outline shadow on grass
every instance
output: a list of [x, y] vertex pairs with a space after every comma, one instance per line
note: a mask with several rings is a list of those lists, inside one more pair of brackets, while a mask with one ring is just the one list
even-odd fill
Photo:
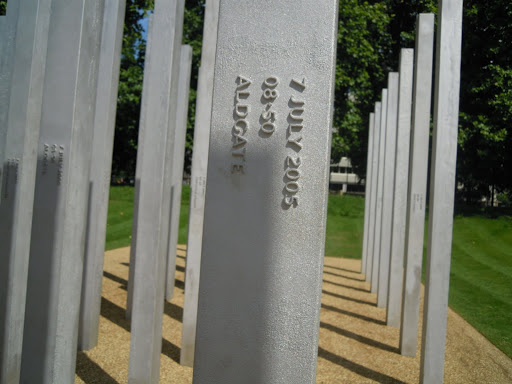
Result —
[[86, 353], [79, 351], [77, 354], [76, 370], [76, 374], [87, 384], [99, 383], [106, 384], [118, 384], [118, 382], [105, 371], [95, 362], [88, 357]]
[[328, 351], [320, 347], [319, 346], [318, 352], [318, 356], [333, 363], [338, 365], [359, 375], [375, 381], [382, 384], [407, 384], [404, 382], [399, 380], [392, 377], [373, 370], [351, 361]]
[[479, 205], [469, 205], [462, 203], [456, 202], [454, 209], [454, 216], [471, 217], [479, 217], [495, 219], [496, 218], [506, 216], [512, 216], [512, 207], [487, 207]]

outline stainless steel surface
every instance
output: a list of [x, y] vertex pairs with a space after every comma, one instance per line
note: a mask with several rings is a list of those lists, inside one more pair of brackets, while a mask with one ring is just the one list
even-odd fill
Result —
[[179, 20], [183, 17], [183, 0], [172, 1], [156, 0], [152, 21], [151, 36], [151, 56], [144, 86], [148, 88], [142, 92], [148, 99], [142, 103], [145, 109], [144, 124], [141, 151], [139, 158], [140, 174], [138, 196], [137, 219], [136, 261], [134, 266], [133, 293], [129, 373], [128, 383], [157, 383], [159, 379], [160, 356], [162, 339], [162, 321], [164, 300], [166, 260], [168, 245], [168, 226], [161, 226], [165, 220], [169, 221], [169, 212], [162, 205], [165, 193], [170, 193], [170, 189], [166, 189], [166, 169], [171, 164], [166, 164], [168, 152], [173, 152], [167, 145], [174, 140], [174, 131], [170, 140], [170, 122], [175, 123], [171, 118], [172, 70], [176, 44], [181, 47], [181, 41], [176, 41], [176, 35], [181, 28]]
[[183, 31], [183, 23], [185, 4], [185, 0], [178, 0], [177, 16], [175, 26], [175, 30], [174, 41], [171, 45], [173, 50], [172, 63], [171, 85], [168, 126], [168, 131], [166, 139], [166, 146], [163, 178], [164, 182], [162, 197], [161, 208], [162, 212], [161, 219], [160, 241], [162, 245], [160, 250], [161, 256], [166, 261], [165, 293], [165, 297], [168, 302], [172, 299], [174, 290], [174, 277], [176, 269], [176, 252], [169, 252], [170, 228], [172, 217], [171, 207], [174, 160], [175, 141], [177, 118], [178, 95], [180, 68], [182, 39]]
[[211, 114], [213, 91], [213, 84], [218, 22], [220, 0], [207, 0], [206, 4], [201, 61], [198, 83], [192, 164], [188, 230], [186, 264], [182, 343], [180, 363], [186, 366], [193, 366], [194, 361], [197, 317], [197, 312], [203, 228], [205, 195], [208, 157]]
[[385, 307], [387, 303], [389, 274], [389, 267], [391, 247], [393, 204], [393, 195], [395, 167], [397, 124], [398, 102], [398, 96], [399, 74], [394, 72], [388, 74], [388, 92], [386, 130], [386, 141], [384, 165], [384, 177], [383, 194], [382, 213], [381, 236], [380, 246], [377, 306], [381, 308]]
[[[18, 19], [18, 15], [20, 4], [20, 0], [10, 0], [7, 5], [6, 15], [0, 17], [0, 186], [4, 185], [2, 182], [4, 171], [4, 166], [7, 132], [7, 123], [9, 107], [14, 54]], [[0, 198], [0, 205], [3, 203]]]
[[101, 293], [109, 195], [117, 104], [120, 67], [121, 48], [122, 44], [126, 0], [110, 0], [105, 2], [104, 19], [99, 61], [98, 81], [94, 125], [94, 130], [89, 187], [89, 198], [84, 256], [84, 266], [81, 297], [78, 344], [79, 350], [88, 350], [97, 345], [101, 302]]
[[381, 137], [383, 138], [381, 124], [381, 108], [382, 110], [381, 102], [376, 102], [374, 113], [375, 124], [372, 161], [372, 170], [373, 168], [370, 195], [370, 207], [369, 228], [368, 251], [365, 280], [371, 282], [375, 251], [374, 253], [376, 218], [377, 192], [379, 164], [379, 153]]
[[377, 293], [378, 289], [379, 271], [381, 248], [382, 209], [383, 199], [384, 173], [384, 164], [386, 145], [387, 128], [386, 124], [387, 120], [387, 109], [388, 89], [383, 89], [382, 94], [380, 122], [381, 130], [378, 160], [378, 177], [376, 197], [376, 206], [375, 227], [373, 251], [372, 273], [371, 280], [371, 293]]
[[137, 149], [137, 156], [134, 195], [134, 205], [132, 225], [132, 233], [130, 251], [129, 274], [127, 289], [126, 318], [130, 321], [133, 304], [133, 295], [137, 242], [138, 224], [138, 216], [140, 197], [140, 183], [141, 177], [142, 159], [144, 140], [146, 134], [147, 116], [149, 99], [148, 92], [151, 76], [155, 76], [155, 72], [150, 72], [152, 52], [152, 35], [153, 15], [149, 15], [147, 35], [146, 51], [144, 69], [143, 88], [142, 92]]
[[167, 271], [166, 296], [169, 301], [172, 296], [171, 291], [174, 291], [175, 281], [175, 264], [177, 248], [180, 219], [181, 198], [183, 181], [183, 173], [187, 125], [188, 117], [189, 95], [192, 58], [192, 47], [188, 45], [181, 46], [180, 60], [179, 83], [176, 116], [176, 130], [174, 148], [174, 156], [172, 164], [171, 213], [169, 235], [168, 266], [174, 262], [174, 267], [168, 268]]
[[39, 144], [37, 155], [38, 159], [35, 192], [22, 355], [21, 383], [69, 383], [74, 382], [80, 300], [90, 164], [97, 80], [98, 60], [103, 20], [104, 1], [72, 0], [53, 0], [49, 31]]
[[434, 14], [420, 14], [417, 19], [416, 34], [413, 110], [411, 138], [411, 144], [406, 221], [405, 256], [400, 332], [400, 351], [402, 355], [411, 356], [416, 356], [418, 335], [421, 281], [422, 272], [426, 197], [427, 187], [427, 175], [430, 133], [431, 100], [434, 38]]
[[[16, 39], [16, 49], [13, 54], [12, 89], [10, 93], [9, 112], [7, 123], [5, 177], [1, 186], [0, 205], [0, 329], [0, 383], [18, 383], [20, 379], [21, 354], [23, 334], [32, 216], [37, 161], [36, 157], [40, 125], [43, 87], [46, 59], [51, 0], [21, 0], [19, 9]], [[15, 5], [10, 0], [9, 5]]]
[[437, 39], [434, 104], [434, 119], [433, 142], [430, 185], [429, 223], [423, 323], [420, 383], [425, 384], [441, 383], [443, 381], [445, 353], [446, 331], [452, 240], [455, 184], [459, 104], [463, 0], [440, 0], [439, 5], [439, 14]]
[[409, 168], [409, 154], [411, 123], [414, 51], [413, 49], [401, 49], [399, 71], [400, 75], [399, 79], [398, 118], [397, 127], [395, 168], [394, 175], [392, 226], [392, 231], [387, 304], [387, 325], [395, 327], [400, 326], [402, 285], [403, 279], [405, 229], [407, 202], [408, 174]]
[[372, 174], [372, 168], [373, 142], [375, 122], [375, 114], [370, 112], [369, 123], [368, 143], [367, 156], [367, 165], [365, 185], [365, 203], [364, 222], [363, 243], [362, 252], [361, 273], [366, 274], [368, 255], [368, 245], [369, 229], [370, 207], [370, 197]]
[[194, 379], [194, 384], [235, 383], [315, 383], [326, 216], [337, 30], [337, 0], [293, 0], [260, 2], [232, 0], [221, 0], [220, 9], [204, 225]]

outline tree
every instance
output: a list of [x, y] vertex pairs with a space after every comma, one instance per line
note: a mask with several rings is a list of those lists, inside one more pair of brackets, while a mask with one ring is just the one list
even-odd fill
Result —
[[130, 179], [134, 177], [135, 172], [141, 99], [143, 80], [143, 72], [146, 43], [144, 36], [145, 32], [141, 20], [147, 16], [154, 6], [154, 0], [127, 0], [126, 9], [120, 74], [116, 123], [116, 132], [114, 140], [114, 147], [112, 173], [114, 179]]
[[[144, 27], [142, 21], [154, 9], [154, 0], [128, 0], [125, 21], [117, 113], [116, 130], [112, 173], [114, 178], [129, 180], [134, 178], [136, 163], [139, 124], [146, 42]], [[193, 55], [187, 138], [187, 146], [185, 168], [190, 167], [190, 163], [195, 115], [195, 105], [198, 69], [200, 62], [202, 35], [202, 29], [204, 14], [204, 0], [187, 0], [184, 18], [183, 43], [192, 45]]]
[[202, 42], [203, 27], [205, 8], [205, 0], [187, 0], [184, 18], [183, 44], [190, 44], [193, 50], [192, 67], [190, 90], [186, 144], [185, 161], [184, 165], [186, 173], [190, 174], [191, 161], [192, 155], [195, 117], [196, 94], [198, 78], [198, 73], [200, 65]]
[[[463, 26], [462, 67], [457, 174], [457, 180], [463, 187], [462, 194], [457, 194], [468, 202], [479, 202], [482, 196], [489, 196], [490, 190], [499, 193], [512, 191], [512, 133], [508, 127], [512, 117], [512, 4], [507, 0], [499, 0], [492, 2], [481, 0], [465, 0]], [[380, 89], [385, 87], [386, 72], [397, 69], [400, 48], [414, 47], [415, 21], [418, 12], [437, 12], [437, 0], [386, 0], [378, 1], [340, 0], [340, 7], [335, 112], [334, 122], [337, 132], [333, 138], [333, 161], [337, 161], [342, 155], [350, 157], [357, 173], [364, 178], [366, 163], [368, 115], [374, 104], [380, 97]]]
[[418, 0], [405, 2], [401, 0], [369, 1], [352, 0], [341, 0], [339, 8], [339, 23], [336, 76], [334, 126], [334, 130], [331, 162], [338, 162], [342, 156], [350, 157], [356, 173], [364, 178], [366, 170], [366, 161], [369, 115], [374, 109], [375, 102], [381, 98], [381, 90], [387, 86], [387, 72], [398, 70], [399, 49], [414, 46], [414, 32], [417, 13], [435, 10], [434, 0]]
[[512, 190], [512, 133], [509, 127], [512, 116], [512, 4], [505, 0], [498, 0], [491, 2], [479, 0], [466, 0], [464, 11], [463, 30], [462, 67], [459, 142], [458, 161], [457, 165], [458, 181], [464, 186], [459, 197], [463, 197], [466, 202], [478, 202], [482, 196], [489, 196], [491, 190], [502, 192]]

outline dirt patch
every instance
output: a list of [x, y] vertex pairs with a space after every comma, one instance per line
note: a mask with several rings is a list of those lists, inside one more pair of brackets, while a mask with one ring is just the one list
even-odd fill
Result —
[[[325, 261], [317, 379], [317, 384], [344, 383], [418, 383], [420, 347], [415, 358], [401, 356], [398, 352], [399, 329], [385, 326], [385, 309], [376, 308], [376, 295], [369, 293], [370, 286], [359, 272], [361, 261], [326, 257]], [[125, 320], [126, 288], [128, 275], [129, 247], [107, 252], [105, 258], [100, 326], [100, 337], [98, 346], [87, 352], [78, 352], [75, 383], [91, 384], [96, 383], [127, 383], [129, 358], [129, 322]], [[445, 374], [445, 383], [486, 383], [499, 384], [512, 383], [512, 361], [459, 316], [450, 309], [448, 317]], [[179, 366], [184, 291], [185, 246], [179, 246], [174, 299], [170, 303], [166, 303], [163, 324], [163, 344], [161, 358], [161, 383], [192, 383], [192, 368]]]

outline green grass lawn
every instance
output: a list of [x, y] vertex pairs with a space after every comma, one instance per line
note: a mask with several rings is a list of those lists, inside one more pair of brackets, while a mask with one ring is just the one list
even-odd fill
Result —
[[[454, 225], [449, 305], [476, 328], [494, 344], [512, 358], [512, 217], [508, 215], [499, 216], [500, 211], [494, 211], [490, 214], [472, 209], [457, 209], [458, 214], [454, 217]], [[361, 258], [364, 214], [364, 197], [330, 195], [328, 211], [325, 255], [330, 256], [352, 258]], [[133, 187], [111, 187], [107, 232], [106, 250], [113, 249], [130, 245], [131, 229], [133, 210]], [[180, 218], [179, 243], [186, 244], [188, 216], [189, 186], [184, 186], [183, 191]]]
[[[129, 186], [112, 186], [110, 190], [109, 208], [107, 226], [106, 243], [105, 248], [108, 250], [129, 246], [131, 241], [131, 237], [133, 210], [134, 188]], [[184, 186], [182, 192], [182, 201], [180, 213], [180, 225], [178, 242], [185, 245], [187, 238], [188, 214], [190, 187]]]
[[326, 235], [326, 242], [325, 255], [330, 256], [350, 258], [361, 258], [364, 221], [364, 198], [356, 196], [346, 195], [329, 195]]
[[512, 358], [512, 218], [508, 216], [493, 218], [481, 216], [455, 216], [454, 225], [450, 290], [450, 306], [461, 315], [507, 355]]

